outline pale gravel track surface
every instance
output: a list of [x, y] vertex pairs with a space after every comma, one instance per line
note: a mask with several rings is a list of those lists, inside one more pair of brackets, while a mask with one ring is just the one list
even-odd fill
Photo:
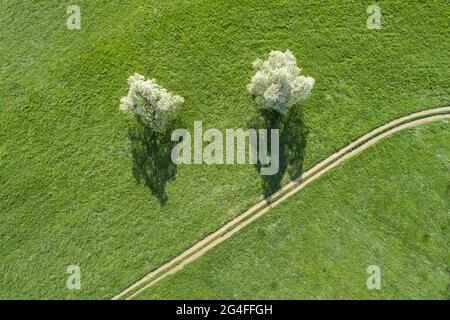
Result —
[[299, 178], [289, 183], [274, 194], [269, 199], [277, 199], [272, 202], [268, 199], [262, 200], [232, 220], [173, 259], [150, 273], [112, 298], [114, 300], [120, 299], [126, 297], [127, 300], [136, 296], [144, 290], [160, 281], [166, 277], [180, 270], [188, 264], [194, 261], [219, 244], [229, 238], [243, 228], [263, 215], [271, 209], [287, 199], [302, 189], [308, 184], [334, 168], [344, 161], [352, 157], [373, 145], [379, 141], [401, 130], [430, 122], [446, 119], [450, 119], [450, 106], [445, 107], [435, 108], [411, 114], [407, 116], [399, 118], [373, 130], [348, 145], [319, 163], [307, 171]]

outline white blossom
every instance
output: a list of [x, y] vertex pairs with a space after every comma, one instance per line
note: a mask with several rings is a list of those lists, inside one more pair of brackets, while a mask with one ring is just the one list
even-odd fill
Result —
[[262, 109], [274, 109], [281, 113], [285, 112], [293, 105], [308, 98], [314, 85], [314, 78], [301, 75], [301, 70], [297, 65], [296, 58], [289, 50], [284, 53], [280, 51], [274, 51], [270, 52], [268, 59], [264, 60], [258, 59], [254, 61], [253, 66], [256, 72], [247, 88], [252, 95], [257, 105]]
[[180, 96], [174, 95], [161, 86], [153, 79], [149, 80], [145, 80], [145, 77], [136, 73], [127, 80], [130, 86], [128, 95], [120, 99], [120, 110], [126, 114], [131, 118], [135, 117], [139, 118], [142, 122], [149, 124], [153, 130], [158, 131], [164, 130], [171, 119], [175, 110], [184, 103], [184, 99]]

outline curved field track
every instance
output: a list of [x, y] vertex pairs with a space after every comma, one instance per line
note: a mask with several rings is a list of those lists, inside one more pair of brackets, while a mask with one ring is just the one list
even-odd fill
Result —
[[287, 199], [324, 174], [348, 159], [368, 148], [383, 139], [401, 130], [413, 127], [422, 124], [445, 119], [450, 119], [450, 106], [435, 108], [415, 113], [392, 121], [371, 131], [342, 149], [325, 159], [312, 168], [307, 171], [300, 177], [286, 185], [270, 197], [259, 202], [252, 207], [229, 222], [170, 261], [147, 275], [112, 298], [113, 300], [120, 299], [131, 299], [147, 288], [155, 284], [164, 278], [180, 270], [185, 266], [199, 258], [211, 249], [230, 237], [266, 213], [271, 209]]

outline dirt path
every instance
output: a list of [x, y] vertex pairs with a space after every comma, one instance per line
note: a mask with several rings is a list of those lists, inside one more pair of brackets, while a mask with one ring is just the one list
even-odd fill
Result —
[[180, 270], [188, 264], [194, 261], [213, 248], [230, 237], [243, 228], [263, 215], [271, 209], [287, 199], [324, 174], [337, 166], [341, 163], [368, 148], [384, 138], [389, 136], [401, 130], [426, 123], [444, 119], [450, 119], [450, 106], [431, 109], [419, 112], [394, 120], [382, 126], [371, 131], [319, 163], [307, 171], [299, 178], [289, 183], [267, 199], [262, 200], [255, 205], [197, 243], [187, 250], [170, 261], [147, 275], [111, 299], [115, 300], [124, 298], [131, 299], [136, 296], [144, 290], [160, 281], [166, 277]]

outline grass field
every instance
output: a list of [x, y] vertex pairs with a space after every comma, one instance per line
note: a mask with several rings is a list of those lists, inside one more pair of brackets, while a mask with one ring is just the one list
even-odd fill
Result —
[[[450, 133], [448, 121], [441, 121], [400, 132], [345, 163], [294, 196], [240, 233], [173, 276], [146, 290], [137, 298], [144, 299], [375, 299], [448, 299], [450, 282], [448, 269], [450, 190]], [[381, 269], [381, 290], [367, 290], [366, 281], [369, 276], [366, 272], [369, 265], [378, 265]]]
[[[366, 29], [368, 2], [314, 1], [228, 1], [105, 1], [26, 1], [1, 1], [0, 38], [1, 57], [0, 82], [0, 298], [108, 298], [222, 225], [261, 198], [261, 178], [253, 166], [177, 166], [175, 175], [169, 174], [156, 194], [144, 184], [137, 184], [133, 176], [128, 123], [118, 109], [119, 99], [127, 93], [127, 77], [136, 72], [155, 78], [163, 85], [186, 99], [178, 119], [184, 128], [192, 129], [194, 121], [202, 120], [205, 128], [247, 128], [257, 113], [245, 87], [252, 76], [251, 62], [273, 50], [291, 50], [297, 57], [305, 73], [317, 79], [313, 95], [303, 106], [303, 115], [308, 131], [304, 170], [374, 127], [402, 115], [435, 106], [448, 104], [448, 78], [449, 64], [447, 6], [446, 1], [382, 1], [383, 29], [376, 31]], [[73, 4], [81, 6], [82, 30], [67, 30], [66, 25], [66, 7]], [[79, 264], [82, 274], [82, 290], [66, 289], [67, 265]], [[287, 169], [283, 183], [291, 178]]]

